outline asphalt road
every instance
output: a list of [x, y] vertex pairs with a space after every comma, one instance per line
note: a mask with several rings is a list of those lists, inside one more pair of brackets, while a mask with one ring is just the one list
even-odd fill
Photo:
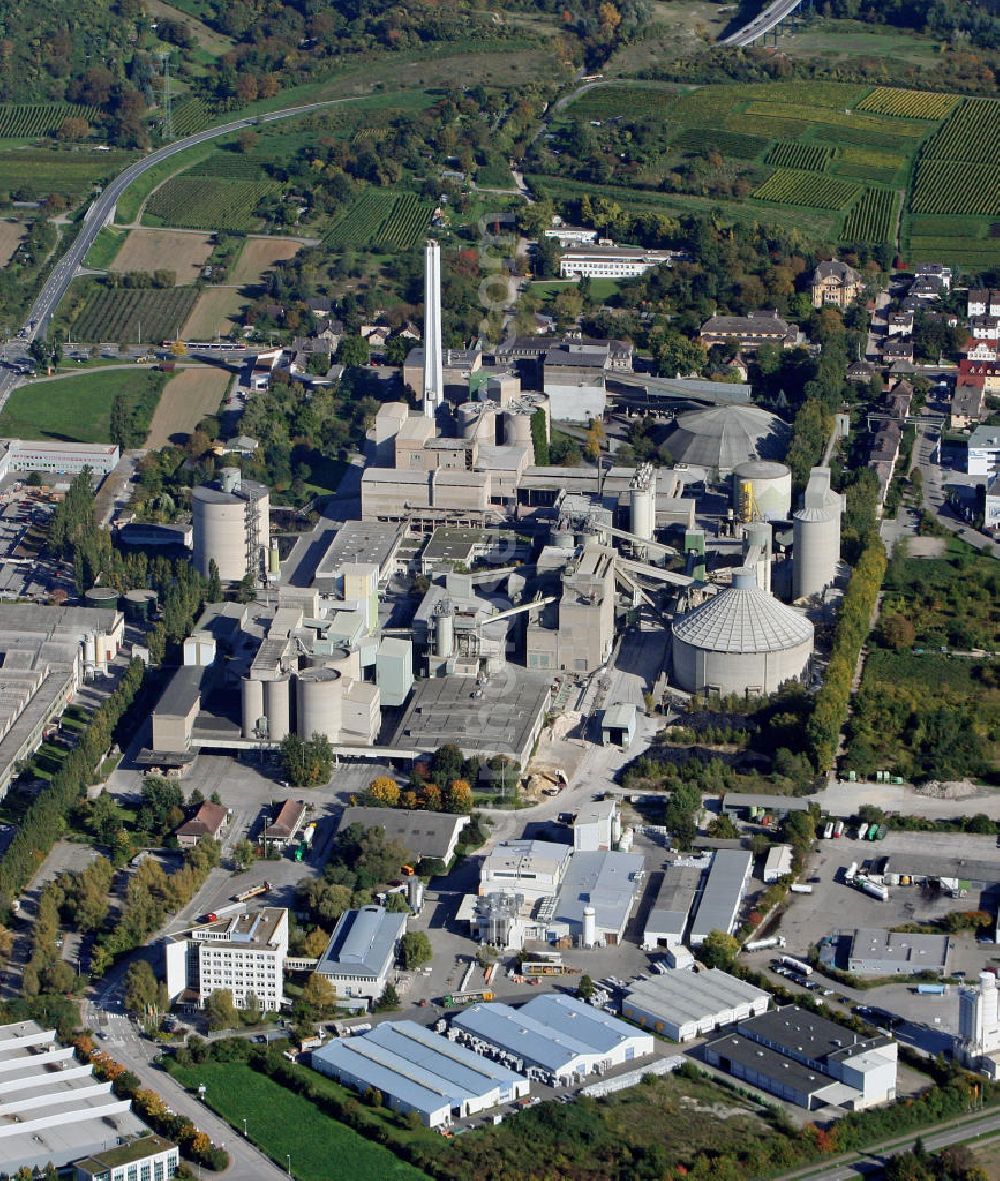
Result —
[[723, 40], [721, 44], [743, 47], [747, 46], [770, 31], [798, 7], [801, 0], [776, 0], [747, 24]]

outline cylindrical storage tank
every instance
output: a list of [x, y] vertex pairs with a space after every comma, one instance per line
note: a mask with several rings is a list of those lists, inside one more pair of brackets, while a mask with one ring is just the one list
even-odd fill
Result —
[[258, 738], [257, 727], [265, 717], [264, 696], [264, 684], [261, 680], [243, 679], [242, 686], [242, 734], [245, 739], [251, 739]]
[[584, 948], [594, 948], [597, 944], [597, 934], [596, 911], [595, 907], [591, 905], [586, 905], [583, 910], [582, 944]]
[[630, 532], [643, 540], [652, 540], [655, 530], [655, 488], [648, 486], [635, 486], [630, 488], [629, 496], [630, 500]]
[[208, 577], [210, 564], [214, 560], [223, 582], [240, 582], [247, 572], [246, 504], [242, 499], [210, 488], [198, 487], [192, 491], [192, 564], [203, 577]]
[[407, 886], [409, 906], [414, 913], [418, 913], [422, 907], [425, 887], [423, 882], [418, 876], [413, 876], [408, 879]]
[[333, 650], [323, 661], [324, 666], [337, 672], [344, 678], [355, 680], [359, 680], [361, 675], [360, 666], [360, 654], [347, 648], [339, 647]]
[[835, 581], [840, 553], [840, 514], [835, 506], [817, 508], [804, 508], [796, 512], [793, 521], [793, 597], [797, 599], [820, 594]]
[[332, 669], [324, 668], [313, 668], [300, 673], [297, 678], [296, 696], [297, 702], [297, 731], [300, 737], [307, 739], [316, 733], [325, 735], [332, 743], [340, 742], [343, 709], [342, 700], [343, 682], [339, 673]]
[[458, 406], [456, 413], [458, 429], [463, 439], [472, 438], [475, 434], [483, 411], [480, 403], [469, 401]]
[[127, 592], [123, 598], [123, 607], [126, 618], [131, 622], [140, 624], [148, 622], [152, 617], [155, 611], [157, 602], [157, 594], [154, 590], [138, 588]]
[[531, 415], [526, 413], [518, 413], [508, 410], [504, 416], [504, 440], [507, 446], [532, 446], [532, 436]]
[[447, 608], [439, 611], [435, 618], [435, 654], [438, 658], [447, 659], [454, 654], [454, 617], [449, 605]]
[[240, 490], [242, 478], [242, 473], [240, 469], [236, 467], [223, 467], [219, 473], [219, 480], [223, 492], [232, 494]]
[[748, 511], [751, 505], [755, 505], [758, 516], [765, 521], [787, 520], [791, 512], [792, 482], [790, 469], [783, 463], [759, 460], [750, 460], [739, 464], [733, 469], [733, 506], [741, 520], [752, 520], [752, 513]]
[[756, 571], [742, 567], [734, 573], [733, 586], [672, 621], [672, 645], [674, 680], [684, 691], [756, 696], [774, 692], [787, 681], [800, 679], [807, 669], [814, 642], [814, 627], [809, 620], [758, 587]]
[[268, 737], [273, 742], [279, 742], [287, 736], [290, 731], [290, 721], [291, 705], [289, 677], [285, 676], [264, 682], [264, 712], [268, 720]]
[[94, 608], [117, 609], [119, 594], [114, 588], [106, 587], [93, 587], [85, 592], [84, 597], [85, 605]]
[[760, 552], [755, 565], [758, 586], [764, 591], [771, 592], [771, 569], [772, 535], [771, 525], [765, 522], [752, 522], [745, 528], [744, 539], [745, 543], [744, 552], [744, 558], [750, 549], [756, 549]]
[[268, 553], [268, 574], [276, 578], [280, 576], [280, 552], [277, 541], [273, 540]]
[[552, 544], [557, 548], [569, 551], [574, 550], [576, 544], [574, 534], [570, 531], [563, 530], [559, 531], [554, 531], [552, 535]]

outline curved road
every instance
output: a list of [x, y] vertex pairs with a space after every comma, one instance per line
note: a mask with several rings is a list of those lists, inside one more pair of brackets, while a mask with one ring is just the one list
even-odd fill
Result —
[[793, 11], [799, 6], [801, 0], [776, 0], [743, 27], [722, 40], [721, 44], [737, 47], [746, 47], [772, 30]]

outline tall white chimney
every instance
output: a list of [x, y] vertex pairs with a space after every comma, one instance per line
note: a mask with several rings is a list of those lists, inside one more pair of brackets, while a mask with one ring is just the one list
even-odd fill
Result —
[[428, 240], [425, 247], [425, 269], [424, 362], [424, 415], [433, 419], [444, 398], [442, 347], [440, 253], [438, 241]]

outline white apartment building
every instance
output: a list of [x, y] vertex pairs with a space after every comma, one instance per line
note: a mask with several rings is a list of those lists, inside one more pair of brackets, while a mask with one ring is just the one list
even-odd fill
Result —
[[1000, 318], [992, 315], [977, 316], [969, 320], [969, 329], [974, 340], [990, 340], [995, 341], [1000, 334]]
[[544, 232], [544, 237], [555, 240], [563, 247], [571, 246], [590, 245], [596, 244], [598, 240], [598, 231], [576, 227], [563, 226], [550, 229]]
[[636, 277], [658, 266], [671, 263], [676, 256], [675, 252], [613, 246], [588, 246], [569, 250], [560, 258], [560, 276], [564, 278], [585, 277], [618, 279]]
[[970, 289], [967, 295], [967, 318], [987, 316], [1000, 317], [1000, 290]]
[[283, 990], [283, 972], [288, 950], [288, 909], [269, 907], [251, 914], [242, 913], [196, 928], [166, 945], [166, 981], [170, 998], [202, 1007], [214, 991], [230, 992], [237, 1008], [247, 1008], [247, 998], [252, 994], [264, 1010], [277, 1012], [287, 1003]]

